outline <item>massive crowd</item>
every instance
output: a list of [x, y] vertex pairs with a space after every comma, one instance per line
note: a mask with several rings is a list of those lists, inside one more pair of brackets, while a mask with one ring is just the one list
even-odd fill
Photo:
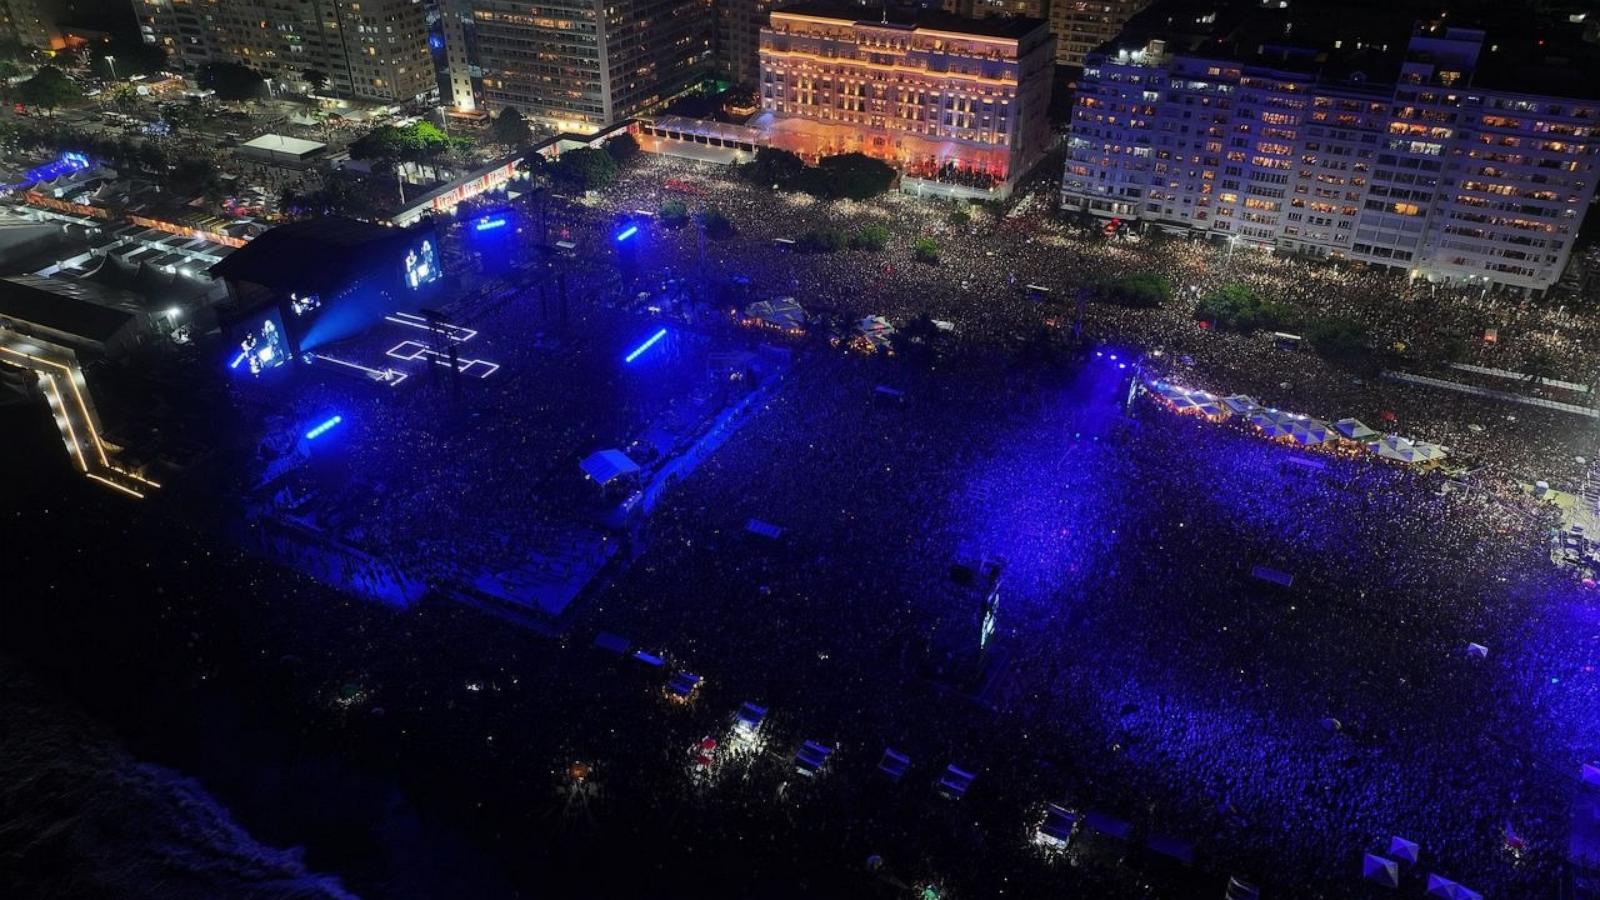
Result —
[[[1560, 878], [1578, 747], [1594, 745], [1592, 719], [1539, 717], [1505, 699], [1554, 692], [1594, 696], [1593, 677], [1550, 682], [1551, 673], [1581, 672], [1596, 648], [1582, 640], [1524, 655], [1525, 622], [1565, 617], [1584, 591], [1544, 562], [1542, 538], [1552, 514], [1519, 495], [1503, 495], [1362, 460], [1327, 460], [1320, 469], [1287, 462], [1289, 450], [1142, 407], [1130, 421], [1096, 411], [1081, 392], [1106, 386], [1092, 378], [1066, 389], [1071, 398], [1040, 401], [1041, 385], [1008, 387], [1002, 373], [960, 387], [936, 380], [910, 387], [912, 410], [871, 406], [872, 373], [841, 367], [818, 390], [790, 394], [737, 438], [659, 524], [656, 539], [601, 620], [713, 658], [696, 670], [716, 679], [724, 671], [808, 730], [845, 741], [866, 773], [885, 744], [940, 766], [948, 759], [985, 774], [1009, 800], [1012, 829], [1026, 801], [1052, 800], [1133, 820], [1138, 835], [1172, 834], [1196, 843], [1212, 868], [1297, 889], [1297, 896], [1348, 896], [1360, 853], [1401, 834], [1429, 847], [1430, 867], [1496, 896], [1534, 892]], [[1005, 672], [981, 693], [994, 715], [949, 709], [927, 723], [911, 686], [932, 631], [977, 645], [976, 603], [949, 585], [950, 564], [976, 552], [1005, 558], [1000, 650]], [[751, 516], [786, 527], [780, 549], [740, 529]], [[1293, 574], [1288, 590], [1249, 578], [1256, 563]], [[960, 880], [979, 884], [997, 863], [985, 855]], [[781, 455], [787, 478], [749, 487]], [[1470, 660], [1466, 645], [1491, 645], [1494, 663]], [[1506, 849], [1509, 834], [1532, 849], [1515, 861]], [[986, 839], [1015, 845], [1018, 834], [999, 831]]]
[[[455, 347], [461, 361], [481, 360], [453, 381], [447, 367], [385, 355], [403, 341], [429, 342], [427, 332], [384, 321], [365, 335], [319, 351], [333, 359], [401, 372], [408, 380], [393, 389], [326, 364], [313, 376], [300, 371], [271, 385], [242, 381], [233, 384], [238, 402], [252, 409], [250, 428], [261, 436], [253, 459], [239, 470], [256, 513], [293, 525], [258, 530], [270, 550], [351, 589], [390, 600], [413, 598], [422, 588], [457, 589], [497, 578], [530, 587], [538, 597], [564, 597], [586, 584], [618, 550], [620, 537], [601, 526], [607, 516], [600, 487], [584, 479], [578, 461], [599, 450], [621, 447], [649, 472], [694, 437], [717, 412], [742, 395], [749, 385], [704, 377], [711, 338], [682, 328], [651, 357], [671, 359], [671, 368], [622, 367], [621, 355], [655, 326], [648, 320], [595, 301], [616, 298], [615, 273], [574, 271], [565, 323], [554, 289], [544, 299], [492, 279], [446, 308], [449, 319], [470, 323], [477, 335]], [[343, 417], [338, 429], [312, 447], [300, 437], [309, 426], [336, 413]], [[267, 470], [288, 471], [287, 477], [263, 479]]]
[[[552, 872], [588, 879], [594, 896], [692, 886], [744, 896], [875, 895], [928, 884], [954, 895], [1218, 896], [1228, 874], [1267, 886], [1270, 896], [1350, 897], [1359, 889], [1359, 855], [1401, 835], [1422, 844], [1420, 871], [1440, 872], [1490, 896], [1543, 896], [1563, 877], [1576, 769], [1600, 747], [1592, 592], [1547, 562], [1553, 511], [1515, 488], [1521, 477], [1568, 478], [1586, 454], [1579, 426], [1555, 413], [1403, 388], [1250, 338], [1196, 328], [1192, 295], [1241, 278], [1308, 308], [1361, 314], [1381, 341], [1426, 341], [1427, 328], [1502, 329], [1488, 362], [1512, 368], [1535, 344], [1567, 361], [1570, 381], [1594, 323], [1556, 309], [1433, 292], [1390, 277], [1169, 242], [1131, 246], [1050, 219], [1037, 197], [1002, 219], [953, 226], [942, 209], [899, 198], [829, 205], [757, 191], [687, 165], [644, 158], [598, 199], [549, 211], [593, 256], [607, 252], [608, 222], [674, 197], [667, 177], [728, 214], [739, 235], [703, 242], [693, 229], [650, 228], [629, 278], [603, 265], [572, 270], [573, 322], [560, 333], [524, 286], [488, 281], [451, 311], [483, 334], [473, 352], [503, 367], [456, 402], [446, 389], [308, 386], [278, 431], [359, 401], [334, 467], [315, 475], [322, 521], [441, 582], [541, 552], [552, 515], [582, 500], [575, 462], [602, 444], [648, 452], [657, 407], [685, 422], [726, 404], [699, 348], [667, 355], [651, 380], [629, 379], [615, 359], [645, 318], [619, 309], [698, 280], [760, 298], [789, 295], [844, 322], [873, 313], [903, 324], [923, 314], [956, 324], [928, 353], [885, 358], [803, 349], [783, 381], [697, 471], [670, 489], [612, 580], [594, 587], [559, 641], [544, 641], [450, 605], [424, 602], [405, 613], [338, 604], [304, 578], [254, 582], [225, 614], [185, 594], [165, 600], [182, 626], [129, 653], [221, 646], [191, 673], [256, 700], [388, 772], [469, 827], [521, 885], [548, 884]], [[1068, 297], [1086, 280], [1155, 268], [1188, 299], [1153, 312], [1090, 304], [1084, 329], [1096, 340], [1153, 351], [1175, 378], [1327, 417], [1356, 414], [1493, 465], [1454, 479], [1365, 459], [1295, 457], [1296, 451], [1125, 398], [1128, 374], [1066, 345], [1073, 305], [1030, 300], [1029, 283]], [[1130, 822], [1131, 839], [1081, 831], [1066, 854], [1044, 854], [1031, 838], [1046, 801]], [[727, 779], [698, 773], [708, 737], [727, 746], [731, 713], [746, 701], [771, 710], [761, 754], [714, 757]], [[795, 254], [774, 238], [885, 223], [894, 237], [882, 253]], [[953, 575], [983, 558], [1003, 566], [997, 637], [980, 655], [979, 596]], [[197, 563], [194, 598], [212, 598], [250, 562]], [[716, 346], [725, 315], [677, 309], [684, 340]], [[1167, 863], [1139, 846], [1165, 834], [1195, 847], [1193, 868]], [[818, 777], [799, 776], [792, 755], [808, 739], [837, 748]], [[951, 763], [978, 776], [959, 801], [937, 796], [932, 786]], [[674, 670], [706, 677], [692, 703], [670, 702], [661, 689]], [[599, 634], [662, 658], [663, 669], [592, 646]], [[929, 233], [943, 244], [939, 267], [912, 261], [909, 240]], [[913, 760], [898, 783], [875, 768], [886, 746]], [[1256, 565], [1293, 576], [1288, 587], [1251, 576]]]
[[[1355, 416], [1386, 430], [1437, 443], [1526, 477], [1574, 485], [1584, 470], [1568, 449], [1593, 427], [1593, 420], [1529, 406], [1484, 403], [1464, 395], [1387, 382], [1376, 376], [1382, 366], [1421, 372], [1440, 365], [1440, 347], [1458, 341], [1463, 361], [1511, 371], [1533, 361], [1545, 376], [1593, 386], [1600, 378], [1593, 347], [1600, 346], [1600, 319], [1557, 302], [1535, 302], [1409, 280], [1404, 275], [1321, 261], [1306, 261], [1157, 234], [1121, 239], [1105, 238], [1096, 226], [1057, 221], [1048, 183], [1004, 214], [974, 207], [970, 223], [954, 224], [950, 206], [897, 195], [863, 203], [821, 203], [803, 195], [779, 195], [741, 183], [715, 167], [653, 157], [637, 162], [598, 203], [599, 211], [616, 215], [655, 209], [671, 198], [724, 211], [740, 230], [732, 240], [702, 242], [712, 272], [750, 278], [759, 296], [793, 295], [812, 312], [837, 311], [847, 320], [882, 314], [899, 327], [923, 315], [956, 324], [961, 345], [1014, 349], [1062, 337], [1074, 324], [1077, 291], [1096, 281], [1136, 274], [1164, 275], [1175, 288], [1175, 300], [1154, 311], [1088, 302], [1083, 327], [1087, 338], [1165, 353], [1164, 368], [1199, 387], [1250, 394], [1265, 403], [1330, 419]], [[1334, 315], [1361, 321], [1378, 353], [1367, 366], [1334, 365], [1307, 351], [1279, 351], [1270, 334], [1240, 335], [1199, 327], [1192, 312], [1198, 298], [1229, 283], [1244, 283], [1309, 320]], [[869, 224], [887, 224], [893, 237], [886, 251], [804, 255], [774, 242], [819, 229], [854, 230]], [[693, 230], [655, 229], [650, 238], [665, 261], [697, 260], [702, 243]], [[1590, 397], [1506, 380], [1486, 385], [1586, 404]], [[939, 265], [913, 262], [909, 245], [919, 236], [930, 236], [939, 244]], [[1445, 378], [1471, 384], [1475, 377], [1450, 369]], [[1028, 286], [1048, 287], [1050, 300], [1039, 301]]]

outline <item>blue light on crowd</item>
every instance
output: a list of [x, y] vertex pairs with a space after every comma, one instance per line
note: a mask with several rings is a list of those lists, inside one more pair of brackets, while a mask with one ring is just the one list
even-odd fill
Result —
[[662, 328], [627, 355], [625, 358], [625, 363], [631, 363], [667, 335], [667, 328]]
[[63, 153], [55, 160], [29, 170], [25, 176], [28, 182], [50, 181], [68, 174], [88, 169], [92, 163], [84, 153], [67, 151]]
[[508, 220], [502, 216], [493, 216], [478, 220], [474, 225], [475, 231], [482, 232], [502, 228], [508, 224]]
[[316, 439], [342, 422], [342, 416], [338, 415], [334, 415], [314, 427], [304, 434], [307, 441]]
[[247, 359], [247, 352], [241, 351], [233, 360], [230, 365], [230, 369], [236, 369]]
[[634, 225], [630, 225], [616, 236], [616, 241], [620, 243], [625, 241], [634, 236], [638, 231], [638, 226]]

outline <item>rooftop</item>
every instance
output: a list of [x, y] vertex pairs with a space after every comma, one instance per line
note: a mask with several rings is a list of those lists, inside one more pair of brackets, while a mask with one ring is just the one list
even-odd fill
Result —
[[308, 155], [325, 148], [327, 144], [283, 135], [270, 133], [262, 135], [242, 144], [241, 148], [302, 156]]
[[1407, 0], [1341, 0], [1337, 2], [1293, 2], [1282, 8], [1263, 7], [1254, 0], [1168, 0], [1154, 4], [1132, 18], [1117, 36], [1098, 48], [1114, 57], [1117, 49], [1140, 50], [1152, 39], [1164, 39], [1168, 53], [1309, 73], [1325, 83], [1360, 82], [1376, 85], [1393, 83], [1412, 34], [1446, 27], [1476, 29], [1487, 33], [1470, 84], [1483, 89], [1557, 97], [1600, 99], [1600, 46], [1582, 40], [1585, 26], [1562, 17], [1531, 15], [1512, 6], [1473, 2], [1441, 19], [1439, 12]]
[[212, 276], [252, 282], [284, 290], [308, 290], [311, 285], [337, 282], [352, 270], [366, 264], [362, 251], [407, 238], [407, 231], [354, 219], [329, 216], [289, 223], [268, 230], [211, 268]]
[[910, 30], [924, 30], [966, 34], [982, 37], [1020, 39], [1047, 25], [1044, 20], [1020, 17], [972, 19], [939, 10], [859, 5], [835, 0], [807, 0], [773, 11], [773, 15], [801, 15], [875, 26], [884, 26]]
[[0, 279], [0, 316], [96, 342], [104, 342], [114, 337], [134, 319], [134, 314], [115, 306], [131, 299], [122, 292], [84, 281], [69, 281], [23, 275]]

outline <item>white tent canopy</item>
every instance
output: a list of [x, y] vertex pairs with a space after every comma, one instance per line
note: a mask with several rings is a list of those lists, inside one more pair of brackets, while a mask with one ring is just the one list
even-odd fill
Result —
[[1351, 440], [1361, 441], [1377, 437], [1377, 432], [1356, 418], [1343, 418], [1334, 423], [1335, 429], [1344, 437]]
[[1259, 408], [1259, 404], [1252, 398], [1246, 395], [1239, 394], [1224, 398], [1220, 401], [1231, 411], [1238, 414], [1247, 414]]
[[1417, 843], [1399, 836], [1392, 836], [1390, 842], [1388, 853], [1397, 860], [1410, 864], [1417, 864], [1420, 850]]
[[1286, 421], [1290, 431], [1288, 436], [1297, 444], [1309, 446], [1325, 443], [1334, 439], [1333, 433], [1327, 423], [1314, 419], [1303, 418]]
[[785, 330], [794, 330], [804, 328], [808, 320], [808, 315], [802, 306], [792, 297], [784, 297], [771, 300], [758, 301], [746, 307], [745, 316]]
[[886, 335], [893, 334], [895, 330], [885, 317], [876, 315], [864, 317], [856, 325], [856, 330], [863, 335]]
[[1367, 852], [1363, 855], [1362, 866], [1362, 877], [1366, 880], [1391, 888], [1397, 888], [1399, 883], [1399, 871], [1398, 864], [1393, 860]]
[[618, 449], [605, 449], [597, 452], [584, 459], [580, 465], [585, 475], [603, 487], [620, 477], [635, 474], [640, 471], [640, 467]]
[[1431, 896], [1443, 898], [1447, 900], [1482, 900], [1481, 894], [1440, 875], [1429, 873], [1428, 878], [1427, 894]]
[[1413, 441], [1403, 437], [1389, 435], [1378, 440], [1367, 443], [1367, 449], [1382, 458], [1409, 463], [1429, 462], [1445, 458], [1448, 454], [1447, 449], [1439, 445]]

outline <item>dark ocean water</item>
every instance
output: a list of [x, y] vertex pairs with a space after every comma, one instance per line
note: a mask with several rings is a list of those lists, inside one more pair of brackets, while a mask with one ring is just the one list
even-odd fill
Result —
[[[207, 542], [179, 534], [156, 515], [143, 519], [69, 470], [51, 419], [37, 404], [0, 404], [5, 470], [28, 472], [29, 477], [0, 476], [0, 898], [351, 898], [501, 897], [514, 895], [481, 853], [455, 826], [422, 817], [391, 769], [351, 761], [338, 745], [313, 737], [293, 703], [262, 703], [279, 692], [254, 674], [261, 660], [242, 656], [223, 626], [226, 585], [214, 567], [205, 576], [182, 570], [186, 560], [215, 560]], [[270, 596], [275, 582], [251, 568], [236, 570], [260, 593]]]
[[354, 897], [336, 877], [309, 871], [300, 849], [269, 847], [251, 837], [200, 783], [175, 771], [134, 759], [111, 732], [7, 656], [0, 659], [0, 814], [0, 893], [13, 898], [53, 897], [183, 898], [249, 897], [258, 900], [339, 900]]
[[[251, 898], [255, 900], [338, 900], [355, 897], [336, 876], [313, 871], [299, 846], [270, 846], [253, 837], [221, 802], [192, 776], [133, 755], [108, 717], [97, 715], [55, 686], [49, 673], [9, 649], [34, 646], [22, 595], [39, 582], [22, 568], [41, 560], [25, 539], [29, 524], [61, 511], [60, 490], [72, 490], [51, 420], [35, 403], [0, 403], [0, 428], [9, 465], [33, 475], [27, 479], [9, 476], [0, 485], [0, 513], [22, 533], [13, 532], [0, 550], [0, 569], [8, 586], [0, 589], [0, 896], [22, 900], [33, 898]], [[82, 659], [53, 654], [49, 669], [71, 670], [89, 684], [113, 676], [97, 669], [92, 647]]]

